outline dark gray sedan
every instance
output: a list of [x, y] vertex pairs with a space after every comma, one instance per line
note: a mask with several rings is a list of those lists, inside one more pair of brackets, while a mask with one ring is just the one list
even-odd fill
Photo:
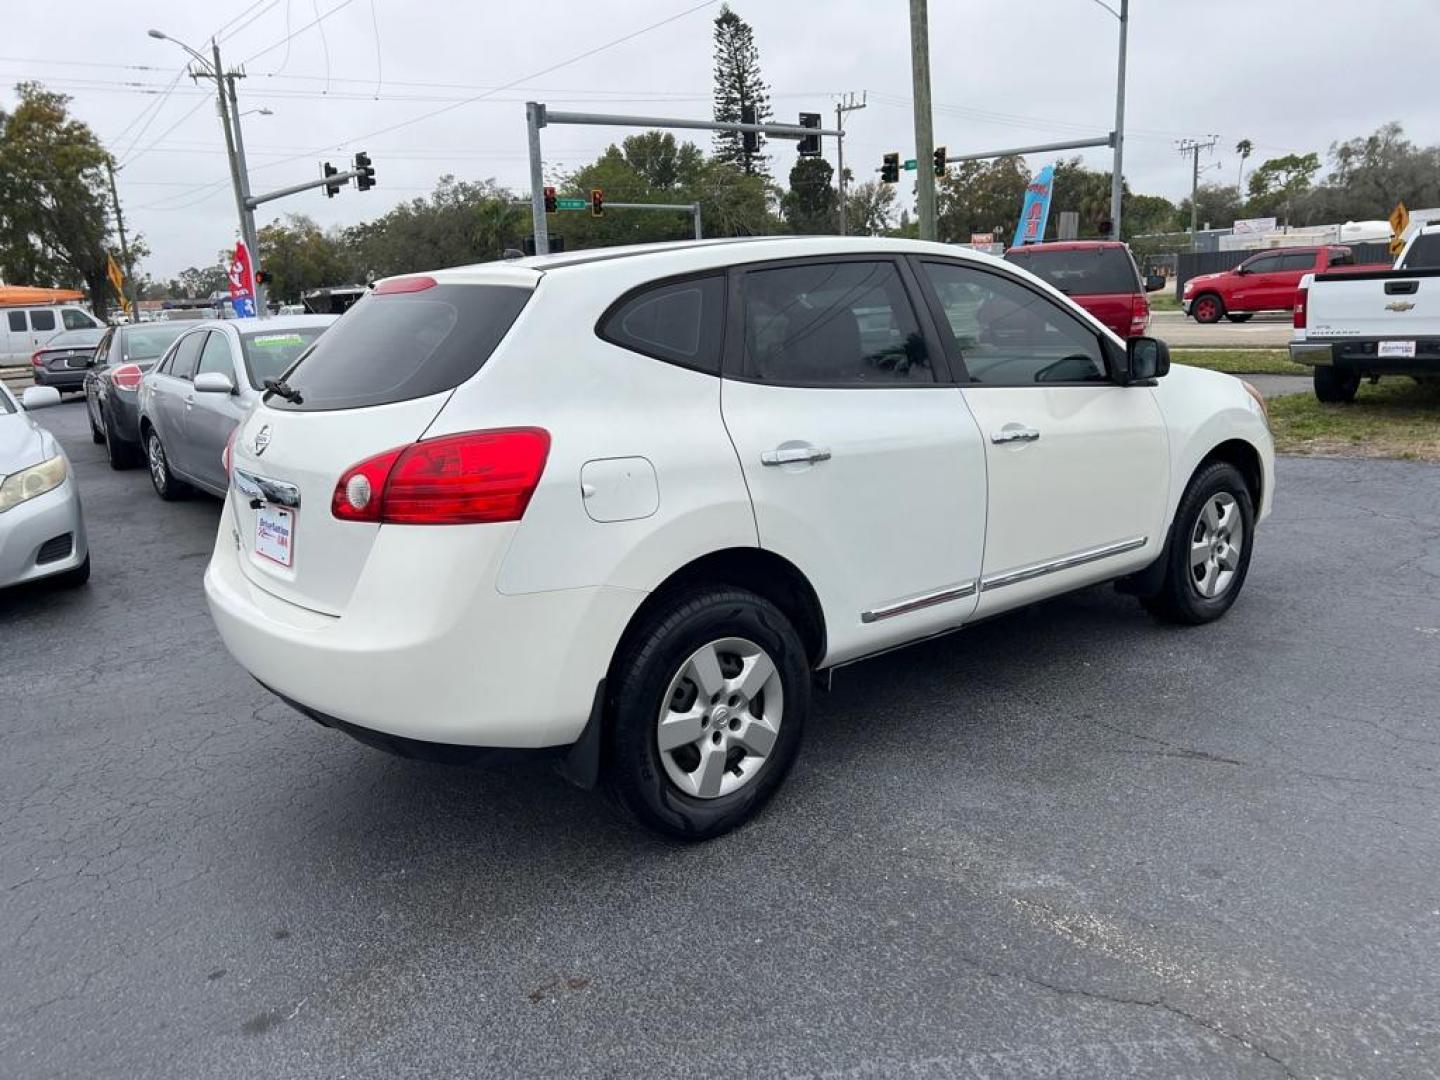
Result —
[[169, 322], [119, 326], [106, 331], [95, 351], [84, 378], [84, 387], [93, 441], [105, 445], [112, 468], [121, 469], [139, 464], [141, 457], [138, 398], [141, 378], [181, 334], [199, 324], [195, 322]]
[[32, 355], [33, 379], [36, 385], [53, 387], [63, 393], [81, 390], [97, 346], [106, 332], [103, 328], [66, 330], [52, 337]]

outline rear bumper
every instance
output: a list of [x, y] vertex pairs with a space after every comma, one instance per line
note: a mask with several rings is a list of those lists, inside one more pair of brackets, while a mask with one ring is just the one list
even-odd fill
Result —
[[77, 391], [83, 388], [86, 372], [82, 369], [76, 370], [62, 369], [57, 371], [41, 368], [33, 368], [33, 380], [37, 385], [52, 387], [64, 391]]
[[[14, 507], [0, 516], [0, 588], [36, 580], [80, 567], [88, 555], [88, 544], [78, 492], [73, 476], [68, 476], [60, 487]], [[71, 538], [68, 554], [41, 562], [42, 549], [49, 541], [56, 541], [68, 534]]]
[[1363, 374], [1440, 375], [1440, 338], [1412, 339], [1416, 347], [1415, 357], [1380, 357], [1379, 347], [1389, 339], [1370, 338], [1329, 341], [1295, 341], [1288, 346], [1292, 362], [1312, 367], [1329, 366], [1338, 370]]
[[604, 678], [618, 640], [645, 594], [633, 590], [593, 587], [503, 596], [493, 586], [498, 558], [486, 564], [427, 557], [440, 543], [439, 528], [383, 526], [343, 616], [323, 615], [273, 596], [246, 577], [232, 533], [236, 521], [227, 502], [205, 579], [206, 600], [223, 641], [239, 663], [268, 688], [320, 722], [423, 742], [456, 746], [530, 749], [573, 744], [587, 725], [597, 684]]

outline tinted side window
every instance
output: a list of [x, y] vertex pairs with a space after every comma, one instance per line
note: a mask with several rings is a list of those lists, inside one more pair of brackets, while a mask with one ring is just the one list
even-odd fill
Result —
[[64, 327], [69, 330], [84, 329], [91, 329], [94, 325], [93, 321], [79, 309], [62, 309], [62, 319]]
[[1293, 253], [1282, 256], [1280, 269], [1287, 271], [1309, 271], [1314, 267], [1316, 260], [1315, 253]]
[[725, 288], [723, 276], [715, 275], [648, 287], [633, 294], [604, 319], [599, 329], [600, 336], [616, 345], [669, 362], [715, 374], [719, 374], [724, 320]]
[[1354, 253], [1349, 249], [1333, 249], [1330, 253], [1328, 261], [1328, 265], [1332, 267], [1341, 266], [1351, 266], [1356, 265]]
[[836, 262], [747, 272], [744, 277], [745, 374], [767, 382], [815, 386], [918, 385], [933, 383], [934, 377], [926, 346], [896, 266], [889, 262]]
[[10, 331], [23, 333], [27, 331], [27, 325], [25, 311], [11, 311], [7, 313], [9, 327]]
[[1275, 254], [1254, 258], [1244, 265], [1248, 273], [1267, 273], [1279, 271], [1282, 257]]
[[1401, 269], [1427, 269], [1440, 268], [1440, 233], [1423, 233], [1413, 241]]
[[971, 383], [1013, 386], [1057, 382], [1103, 382], [1109, 379], [1099, 336], [1049, 299], [1005, 276], [951, 263], [924, 262], [923, 271], [933, 287]]
[[175, 377], [189, 381], [193, 379], [199, 356], [208, 334], [204, 332], [190, 334], [181, 339], [167, 367], [167, 373]]
[[44, 310], [31, 310], [30, 315], [31, 323], [33, 331], [53, 331], [57, 327], [54, 310], [42, 309]]
[[201, 352], [196, 373], [214, 372], [226, 375], [233, 381], [235, 377], [230, 346], [225, 334], [218, 332], [213, 332], [208, 335], [208, 339]]

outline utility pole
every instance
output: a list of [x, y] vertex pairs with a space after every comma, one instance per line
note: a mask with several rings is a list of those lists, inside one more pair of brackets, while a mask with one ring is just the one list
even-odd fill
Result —
[[1208, 141], [1202, 142], [1192, 139], [1179, 140], [1177, 148], [1182, 157], [1188, 155], [1192, 158], [1191, 224], [1190, 231], [1193, 251], [1195, 247], [1198, 230], [1198, 206], [1197, 201], [1200, 169], [1199, 156], [1201, 150], [1210, 151], [1218, 141], [1218, 136], [1211, 136]]
[[910, 0], [910, 15], [915, 153], [917, 163], [917, 202], [920, 240], [937, 240], [935, 175], [929, 165], [933, 156], [933, 123], [931, 103], [927, 0]]
[[1111, 239], [1117, 241], [1121, 239], [1121, 227], [1123, 176], [1124, 111], [1125, 97], [1129, 0], [1120, 0], [1121, 5], [1119, 16], [1120, 27], [1117, 77], [1111, 200]]
[[[252, 271], [258, 275], [260, 264], [258, 235], [251, 196], [236, 88], [236, 79], [244, 76], [233, 71], [225, 76], [228, 89], [228, 98], [234, 133], [235, 166], [234, 171], [240, 186], [242, 213], [241, 217], [242, 231], [252, 264]], [[256, 279], [254, 283], [254, 298], [257, 318], [265, 318], [268, 314], [268, 289]], [[217, 73], [219, 69], [218, 45], [216, 48]]]
[[134, 277], [120, 203], [118, 197], [113, 159], [107, 156], [106, 165], [120, 244], [126, 284], [128, 288], [132, 319], [137, 320], [139, 315], [138, 300], [138, 293]]
[[[846, 216], [846, 186], [843, 151], [843, 135], [837, 138], [837, 163], [839, 206], [838, 211], [838, 227], [839, 235], [848, 235]], [[866, 97], [864, 92], [857, 103], [853, 92], [848, 94], [844, 100], [836, 103], [836, 129], [843, 132], [845, 113], [866, 108]]]

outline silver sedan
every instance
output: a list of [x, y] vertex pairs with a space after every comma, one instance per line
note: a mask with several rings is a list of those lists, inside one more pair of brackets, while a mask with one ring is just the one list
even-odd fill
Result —
[[27, 412], [60, 403], [59, 391], [49, 387], [28, 387], [20, 402], [0, 383], [0, 588], [42, 578], [53, 578], [64, 585], [81, 585], [90, 577], [90, 559], [79, 495], [71, 464], [55, 437], [38, 425]]
[[164, 500], [181, 498], [194, 487], [222, 498], [230, 482], [221, 459], [232, 432], [265, 390], [266, 383], [278, 380], [338, 316], [307, 315], [260, 320], [250, 319], [205, 322], [183, 333], [141, 381], [139, 399], [141, 441], [156, 493]]

